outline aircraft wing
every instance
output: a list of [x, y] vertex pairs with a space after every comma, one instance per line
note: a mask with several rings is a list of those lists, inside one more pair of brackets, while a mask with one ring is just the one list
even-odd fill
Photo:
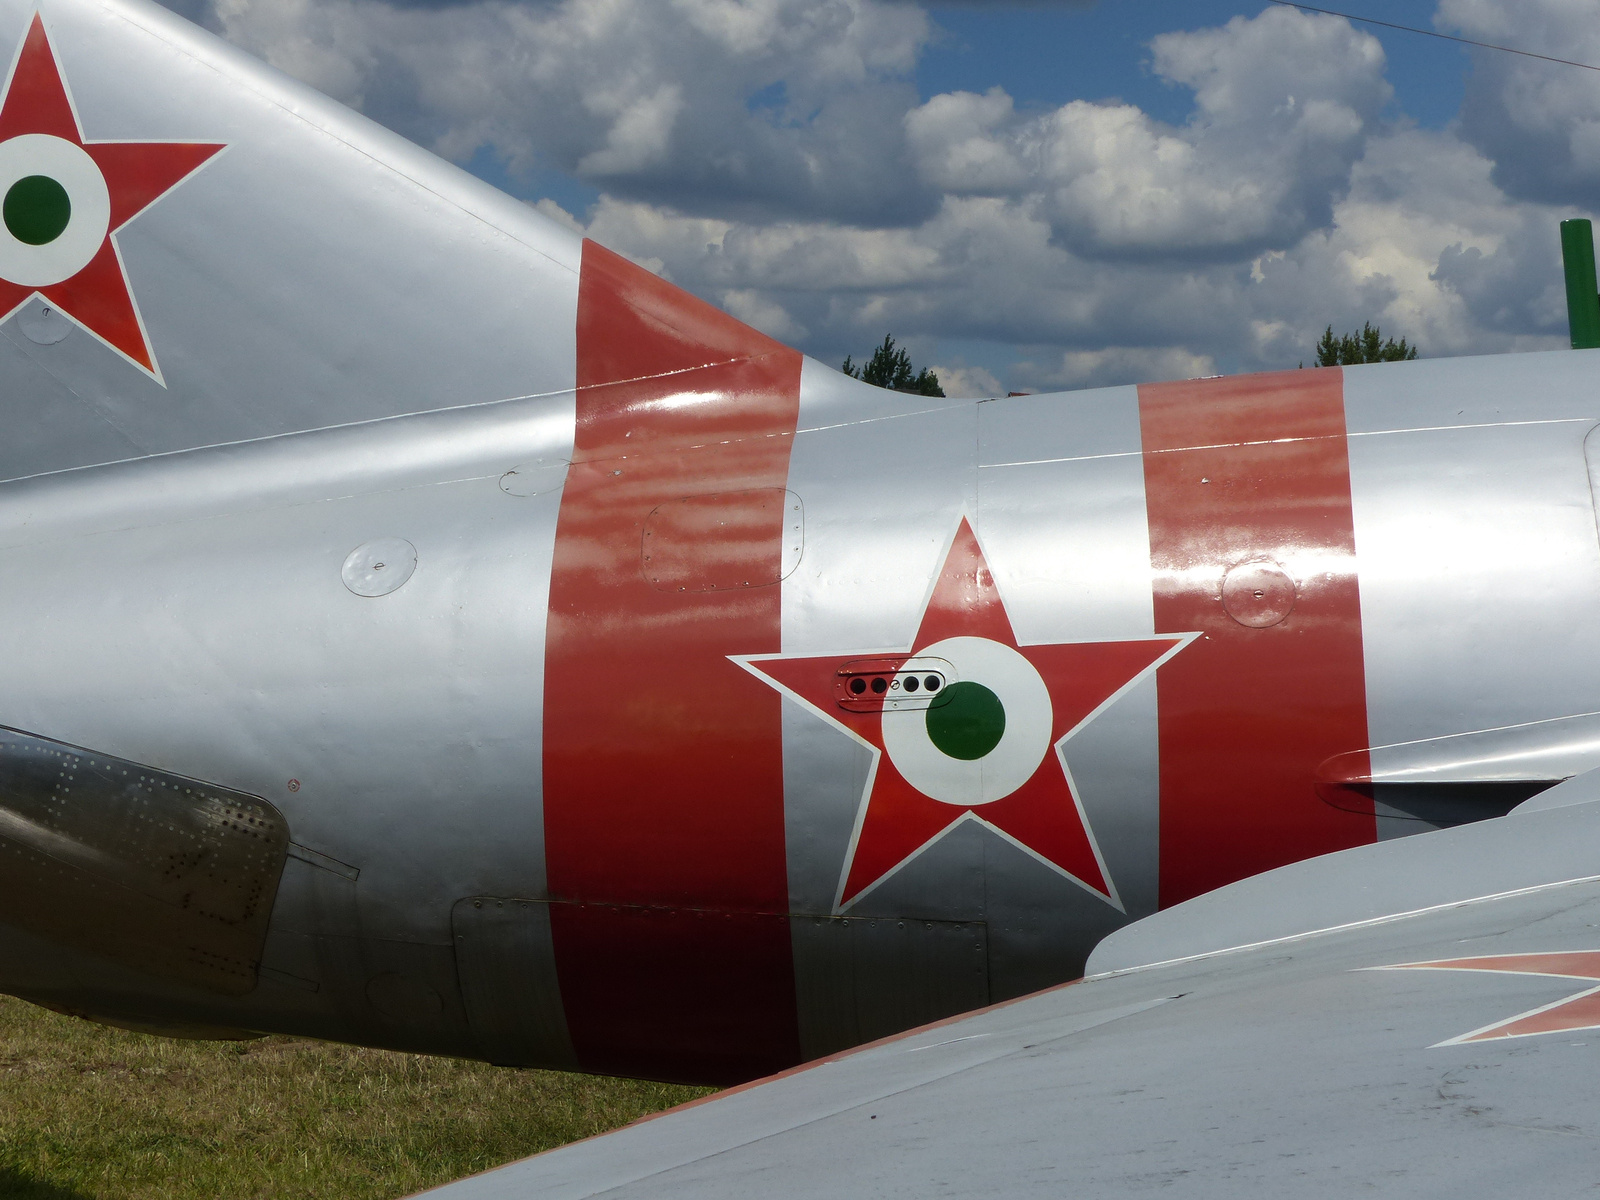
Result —
[[1413, 1196], [1565, 1195], [1594, 1189], [1599, 1121], [1593, 1101], [1600, 1062], [1600, 808], [1595, 781], [1581, 777], [1542, 797], [1537, 811], [1323, 857], [1247, 880], [1135, 924], [1105, 940], [1089, 962], [1090, 978], [865, 1047], [428, 1193], [456, 1200], [603, 1197], [781, 1197], [1145, 1195], [1170, 1187], [1183, 1196], [1386, 1194]]

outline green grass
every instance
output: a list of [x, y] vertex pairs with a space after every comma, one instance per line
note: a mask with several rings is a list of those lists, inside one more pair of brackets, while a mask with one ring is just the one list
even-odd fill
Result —
[[510, 1068], [277, 1037], [239, 1044], [177, 1041], [106, 1028], [0, 996], [0, 1197], [42, 1200], [322, 1197], [358, 1200], [397, 1197], [611, 1128], [706, 1093], [704, 1089]]

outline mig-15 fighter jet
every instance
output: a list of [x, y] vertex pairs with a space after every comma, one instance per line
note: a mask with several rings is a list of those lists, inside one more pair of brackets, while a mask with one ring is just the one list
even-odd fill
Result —
[[[1470, 1075], [1488, 1060], [1519, 1101], [1464, 1161], [1478, 1184], [1535, 1145], [1558, 1172], [1590, 1128], [1567, 1110], [1590, 1053], [1549, 1035], [1587, 1022], [1600, 942], [1581, 918], [1597, 874], [1587, 772], [1600, 765], [1600, 551], [1590, 473], [1600, 458], [1600, 356], [1586, 351], [1326, 369], [976, 401], [896, 394], [843, 377], [143, 0], [0, 1], [0, 44], [15, 48], [0, 107], [0, 829], [0, 990], [100, 1021], [192, 1037], [279, 1032], [499, 1062], [734, 1085], [821, 1060], [824, 1065], [462, 1187], [636, 1187], [653, 1195], [782, 1191], [885, 1190], [932, 1137], [956, 1192], [1033, 1190], [1269, 1162], [1285, 1195], [1290, 1126], [1358, 1179], [1434, 1152], [1425, 1129], [1484, 1118]], [[851, 1048], [976, 1009], [978, 1015], [838, 1059]]]

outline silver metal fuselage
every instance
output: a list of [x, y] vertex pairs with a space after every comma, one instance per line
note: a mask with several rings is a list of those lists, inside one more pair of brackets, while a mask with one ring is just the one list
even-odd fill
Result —
[[[17, 479], [0, 484], [0, 724], [265, 798], [285, 816], [292, 839], [254, 992], [233, 998], [175, 984], [10, 926], [0, 926], [0, 988], [89, 1015], [176, 1030], [265, 1030], [557, 1066], [577, 1066], [550, 929], [543, 801], [546, 633], [563, 475], [575, 452], [573, 393], [430, 412]], [[1585, 717], [1600, 709], [1600, 553], [1584, 440], [1600, 421], [1600, 354], [1577, 352], [1349, 368], [1343, 388], [1372, 778], [1478, 782], [1563, 779], [1600, 757]], [[956, 523], [973, 520], [1020, 644], [1084, 642], [1154, 635], [1151, 534], [1137, 388], [971, 402], [910, 397], [868, 388], [806, 361], [786, 488], [804, 502], [804, 554], [780, 585], [783, 654], [844, 653], [908, 644]], [[1156, 674], [1146, 674], [1071, 736], [1062, 751], [1123, 911], [974, 822], [962, 824], [848, 908], [838, 905], [840, 877], [874, 754], [797, 703], [782, 706], [785, 849], [799, 1053], [806, 1058], [927, 1018], [1072, 978], [1102, 935], [1162, 904], [1162, 748]], [[353, 549], [389, 537], [415, 546], [415, 574], [387, 595], [357, 595], [340, 574]], [[1319, 548], [1277, 544], [1260, 550], [1301, 581], [1326, 567]], [[485, 938], [484, 901], [521, 904], [513, 933]], [[1379, 790], [1373, 837], [1429, 827], [1384, 803]], [[484, 963], [500, 989], [516, 1014], [498, 1017], [480, 979]], [[700, 982], [708, 995], [720, 987], [713, 963]], [[1251, 763], [1230, 767], [1248, 789]], [[696, 737], [690, 696], [683, 737]]]

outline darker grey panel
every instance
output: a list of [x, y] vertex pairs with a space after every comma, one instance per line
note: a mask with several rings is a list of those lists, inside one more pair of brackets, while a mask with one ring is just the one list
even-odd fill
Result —
[[459, 900], [452, 911], [458, 978], [473, 1040], [481, 1057], [495, 1063], [572, 1070], [577, 1067], [555, 972], [548, 904], [539, 901], [498, 897], [475, 897]]
[[984, 923], [889, 918], [793, 916], [791, 924], [797, 971], [797, 995], [803, 1055], [811, 1059], [989, 1004], [988, 934]]
[[1377, 814], [1379, 841], [1501, 817], [1529, 799], [1553, 787], [1557, 779], [1475, 781], [1379, 783], [1341, 787], [1321, 786], [1318, 790], [1324, 801], [1334, 808], [1361, 813], [1369, 806]]
[[151, 975], [237, 996], [255, 989], [261, 953], [290, 840], [281, 812], [264, 799], [13, 730], [0, 729], [0, 919], [60, 942], [101, 955]]
[[1490, 780], [1434, 784], [1377, 784], [1372, 789], [1376, 799], [1393, 811], [1397, 817], [1409, 819], [1424, 828], [1443, 828], [1504, 816], [1526, 800], [1554, 786], [1557, 780]]

